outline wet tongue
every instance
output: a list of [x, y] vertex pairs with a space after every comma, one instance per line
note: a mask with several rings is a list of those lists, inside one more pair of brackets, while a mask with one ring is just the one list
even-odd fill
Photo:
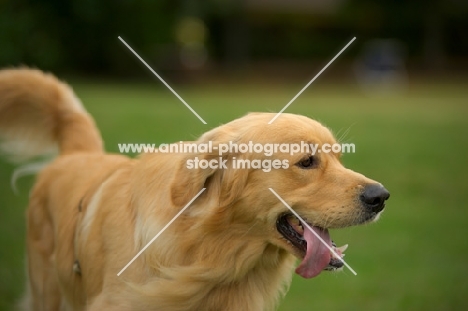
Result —
[[[300, 264], [296, 269], [296, 273], [305, 278], [311, 278], [316, 276], [329, 264], [331, 257], [330, 251], [316, 236], [306, 225], [303, 225], [304, 231], [303, 236], [307, 243], [307, 247], [306, 254], [304, 258]], [[324, 230], [317, 227], [311, 227], [327, 244], [331, 246], [331, 239], [327, 229]]]

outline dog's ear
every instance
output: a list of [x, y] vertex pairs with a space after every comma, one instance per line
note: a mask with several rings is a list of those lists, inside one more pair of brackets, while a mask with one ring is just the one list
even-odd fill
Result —
[[215, 173], [217, 169], [213, 169], [209, 167], [205, 168], [195, 167], [193, 161], [197, 158], [200, 160], [207, 160], [209, 161], [213, 159], [211, 155], [199, 155], [195, 156], [190, 156], [184, 157], [182, 161], [178, 164], [179, 166], [176, 171], [171, 187], [171, 199], [175, 206], [185, 206], [201, 189], [205, 187], [205, 184], [210, 177]]
[[[233, 130], [229, 127], [225, 125], [214, 129], [201, 136], [197, 143], [202, 144], [212, 144], [212, 149], [217, 152], [194, 155], [188, 155], [179, 166], [171, 188], [171, 197], [174, 204], [178, 206], [183, 206], [189, 202], [203, 187], [207, 188], [202, 196], [218, 197], [218, 206], [223, 207], [228, 206], [233, 203], [241, 197], [247, 181], [249, 169], [236, 169], [232, 162], [241, 155], [228, 152], [220, 155], [218, 152], [220, 144], [227, 144], [230, 142], [238, 142], [239, 129]], [[224, 161], [225, 165], [219, 165], [218, 168], [190, 168], [187, 161], [194, 160], [195, 156], [200, 160], [214, 161], [218, 164]]]
[[[211, 154], [201, 154], [184, 157], [183, 161], [179, 165], [171, 186], [171, 199], [175, 206], [184, 206], [203, 188], [207, 188], [202, 196], [208, 195], [215, 200], [217, 196], [218, 206], [221, 207], [228, 206], [242, 197], [242, 192], [244, 191], [248, 176], [248, 169], [238, 169], [233, 166], [233, 157], [229, 154], [222, 156]], [[196, 158], [208, 161], [214, 160], [218, 168], [201, 168], [190, 165], [188, 161], [192, 161]]]
[[217, 186], [219, 190], [219, 206], [224, 207], [228, 206], [234, 203], [241, 198], [246, 186], [248, 178], [249, 173], [250, 169], [236, 168], [233, 162], [238, 160], [240, 156], [234, 157], [230, 156], [227, 163], [228, 169], [224, 169], [222, 173], [219, 178], [215, 178], [213, 182], [220, 182]]

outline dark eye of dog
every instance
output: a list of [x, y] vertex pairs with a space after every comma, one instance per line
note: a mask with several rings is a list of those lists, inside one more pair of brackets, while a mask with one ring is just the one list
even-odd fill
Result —
[[296, 164], [297, 166], [303, 169], [311, 169], [316, 167], [318, 162], [316, 158], [313, 156], [311, 155], [306, 158], [301, 160], [301, 161]]

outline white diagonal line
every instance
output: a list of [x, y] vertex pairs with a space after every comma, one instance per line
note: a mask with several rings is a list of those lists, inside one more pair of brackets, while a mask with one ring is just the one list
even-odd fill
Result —
[[343, 258], [334, 251], [332, 247], [327, 244], [301, 217], [277, 194], [272, 188], [268, 188], [286, 207], [300, 220], [303, 225], [307, 226], [308, 229], [326, 246], [336, 258], [340, 260], [354, 275], [358, 274], [345, 262]]
[[207, 124], [197, 113], [194, 109], [183, 100], [157, 73], [139, 56], [120, 36], [118, 36], [118, 39], [136, 56], [153, 74], [171, 91], [188, 109], [196, 116], [197, 116], [202, 123]]
[[274, 118], [267, 123], [269, 124], [273, 123], [286, 109], [287, 109], [310, 85], [311, 84], [331, 65], [336, 59], [338, 57], [347, 49], [356, 38], [355, 36], [345, 47], [341, 49], [335, 57], [317, 74], [300, 92], [284, 106], [282, 110], [276, 114]]
[[179, 217], [202, 193], [202, 192], [206, 190], [206, 188], [202, 188], [200, 192], [182, 209], [178, 212], [164, 228], [150, 241], [139, 252], [134, 257], [117, 275], [118, 276], [119, 276], [137, 259], [161, 234]]

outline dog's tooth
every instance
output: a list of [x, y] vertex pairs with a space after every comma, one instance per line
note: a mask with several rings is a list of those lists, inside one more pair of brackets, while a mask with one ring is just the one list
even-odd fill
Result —
[[340, 251], [342, 253], [344, 253], [348, 247], [350, 245], [346, 244], [340, 247], [335, 248]]
[[297, 229], [298, 233], [303, 234], [304, 234], [304, 228], [302, 226], [298, 226]]
[[288, 222], [289, 220], [290, 224], [295, 225], [301, 225], [301, 224], [298, 218], [292, 215], [288, 218]]
[[[335, 253], [331, 253], [331, 257], [333, 258], [340, 259], [344, 257], [346, 255], [344, 254], [340, 254], [335, 252]], [[336, 255], [334, 254], [336, 253]]]

